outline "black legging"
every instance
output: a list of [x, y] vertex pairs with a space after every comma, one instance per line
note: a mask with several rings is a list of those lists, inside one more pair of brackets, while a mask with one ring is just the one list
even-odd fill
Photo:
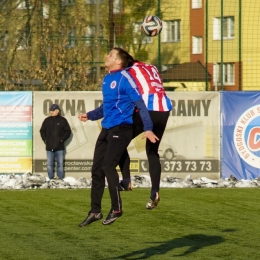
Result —
[[[97, 213], [101, 212], [101, 204], [104, 191], [105, 187], [105, 178], [107, 179], [108, 185], [111, 201], [111, 209], [117, 211], [122, 210], [122, 203], [119, 190], [118, 189], [119, 177], [116, 168], [121, 157], [122, 152], [125, 150], [131, 141], [133, 132], [133, 125], [121, 125], [108, 129], [102, 129], [100, 133], [96, 142], [94, 153], [93, 164], [91, 174], [92, 172], [91, 197], [91, 213]], [[114, 138], [114, 136], [118, 136], [118, 138]]]
[[[151, 190], [155, 191], [159, 191], [160, 186], [161, 172], [161, 166], [158, 151], [159, 147], [163, 134], [165, 130], [169, 115], [169, 111], [164, 112], [156, 111], [149, 111], [149, 113], [153, 123], [153, 133], [160, 139], [154, 143], [150, 142], [148, 138], [146, 141], [146, 152], [148, 160], [149, 166], [149, 171], [152, 185]], [[119, 162], [119, 166], [123, 177], [123, 179], [130, 179], [130, 158], [127, 150], [125, 150]], [[133, 116], [134, 124], [134, 138], [140, 134], [144, 132], [143, 125], [142, 121], [138, 112], [135, 112]]]

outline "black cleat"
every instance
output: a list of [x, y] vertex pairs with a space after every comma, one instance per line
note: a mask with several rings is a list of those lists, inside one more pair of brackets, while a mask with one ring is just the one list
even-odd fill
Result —
[[128, 184], [124, 184], [123, 181], [120, 181], [119, 186], [119, 191], [132, 191], [133, 188], [131, 180]]
[[91, 224], [91, 223], [96, 221], [102, 219], [103, 217], [102, 213], [89, 213], [85, 220], [78, 225], [80, 227], [81, 227]]
[[108, 225], [113, 223], [116, 219], [122, 216], [123, 212], [121, 211], [116, 211], [112, 210], [114, 211], [111, 210], [106, 218], [103, 222], [102, 224], [104, 225]]

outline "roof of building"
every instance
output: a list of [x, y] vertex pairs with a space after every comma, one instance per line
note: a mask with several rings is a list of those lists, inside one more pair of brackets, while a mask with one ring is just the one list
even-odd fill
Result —
[[202, 65], [200, 61], [196, 61], [198, 62], [188, 62], [181, 64], [177, 64], [163, 72], [161, 74], [163, 81], [167, 82], [168, 81], [205, 81], [207, 76], [207, 80], [210, 81], [211, 79], [211, 74], [207, 72], [205, 67]]

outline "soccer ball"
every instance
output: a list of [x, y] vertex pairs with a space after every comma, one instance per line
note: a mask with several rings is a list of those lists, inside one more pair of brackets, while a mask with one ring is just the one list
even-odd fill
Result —
[[150, 16], [146, 16], [143, 21], [141, 25], [141, 28], [144, 33], [148, 36], [153, 37], [159, 35], [161, 31], [163, 26], [162, 25], [162, 21], [157, 16], [151, 15]]

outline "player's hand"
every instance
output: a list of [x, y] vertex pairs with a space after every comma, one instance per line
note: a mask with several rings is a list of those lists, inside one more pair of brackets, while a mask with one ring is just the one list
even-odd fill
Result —
[[148, 131], [144, 132], [144, 133], [142, 137], [142, 139], [146, 138], [150, 140], [153, 144], [154, 143], [160, 139], [151, 131]]
[[85, 114], [79, 114], [78, 117], [79, 120], [85, 122], [88, 120], [87, 115]]

